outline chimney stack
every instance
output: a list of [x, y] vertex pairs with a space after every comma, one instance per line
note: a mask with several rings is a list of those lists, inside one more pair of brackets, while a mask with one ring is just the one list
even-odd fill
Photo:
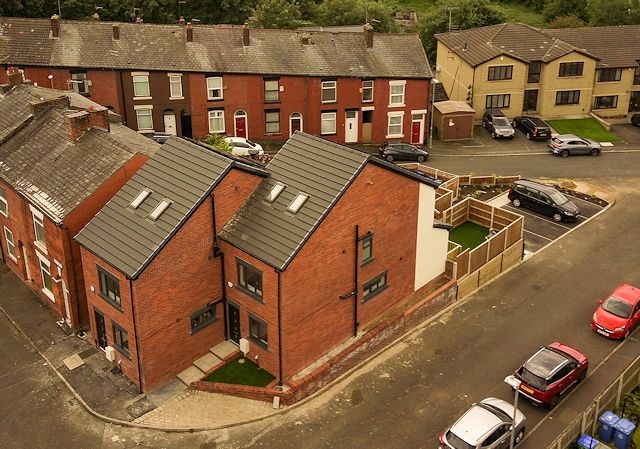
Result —
[[91, 105], [86, 109], [89, 114], [89, 126], [92, 128], [99, 128], [110, 132], [110, 125], [108, 113], [108, 109], [103, 106], [99, 106], [95, 107]]
[[250, 42], [250, 33], [249, 26], [248, 22], [245, 22], [243, 26], [243, 46], [249, 46]]
[[301, 34], [301, 41], [302, 45], [309, 45], [310, 40], [310, 36], [309, 33], [305, 33], [307, 32]]
[[10, 87], [11, 86], [13, 86], [22, 84], [24, 80], [23, 75], [19, 70], [18, 68], [14, 67], [9, 67], [7, 70], [7, 74]]
[[119, 31], [119, 26], [115, 24], [112, 25], [113, 39], [115, 40], [119, 40], [120, 36]]
[[90, 114], [85, 111], [77, 111], [79, 112], [69, 113], [65, 116], [66, 120], [68, 138], [71, 142], [75, 142], [83, 136], [87, 131], [90, 127]]
[[191, 22], [188, 22], [186, 26], [186, 36], [187, 42], [193, 42], [193, 26]]
[[59, 37], [59, 17], [56, 13], [50, 18], [51, 24], [51, 35], [54, 39]]
[[367, 49], [368, 48], [372, 48], [373, 46], [373, 27], [368, 23], [364, 25], [364, 37]]
[[31, 112], [33, 116], [39, 115], [43, 110], [55, 107], [61, 107], [67, 109], [70, 107], [70, 98], [65, 95], [56, 98], [39, 101], [30, 103]]

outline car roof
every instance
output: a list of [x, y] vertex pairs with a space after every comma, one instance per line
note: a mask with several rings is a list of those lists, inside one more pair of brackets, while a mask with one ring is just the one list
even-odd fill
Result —
[[562, 134], [555, 136], [556, 139], [563, 140], [573, 140], [571, 139], [585, 140], [578, 136], [573, 134]]
[[525, 362], [524, 367], [530, 372], [537, 376], [546, 380], [550, 378], [560, 369], [573, 360], [573, 358], [559, 349], [550, 346], [540, 348], [530, 359]]
[[503, 421], [498, 415], [483, 403], [475, 404], [462, 415], [450, 429], [451, 432], [471, 445], [475, 446], [485, 434]]
[[633, 286], [627, 284], [623, 284], [614, 290], [611, 295], [623, 301], [631, 304], [635, 304], [640, 296], [640, 289]]
[[518, 184], [523, 185], [528, 187], [532, 187], [542, 191], [545, 191], [558, 190], [553, 187], [533, 181], [525, 179], [520, 179], [522, 180], [518, 180], [514, 181], [514, 184]]
[[244, 142], [248, 139], [241, 137], [232, 136], [228, 136], [223, 138], [226, 140], [232, 142]]
[[545, 121], [538, 117], [530, 116], [521, 116], [520, 119], [527, 119], [531, 121], [535, 124], [541, 126], [549, 127], [549, 126]]

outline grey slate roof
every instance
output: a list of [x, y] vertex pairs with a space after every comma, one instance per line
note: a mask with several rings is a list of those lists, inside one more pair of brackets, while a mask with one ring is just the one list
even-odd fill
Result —
[[[220, 238], [277, 269], [283, 271], [367, 163], [375, 163], [434, 187], [439, 184], [375, 157], [323, 139], [297, 131], [285, 144], [267, 167], [270, 177], [263, 180], [250, 198], [220, 232]], [[286, 210], [299, 193], [305, 193], [309, 197], [296, 214]], [[265, 199], [277, 181], [287, 186], [272, 203]]]
[[[95, 128], [91, 129], [75, 143], [68, 139], [64, 108], [47, 108], [32, 118], [28, 103], [53, 95], [55, 91], [20, 84], [0, 98], [0, 134], [5, 141], [0, 140], [0, 177], [39, 208], [56, 223], [61, 223], [66, 215], [74, 209], [116, 172], [126, 162], [137, 153], [152, 154], [158, 146], [155, 142], [119, 124], [111, 124], [112, 133]], [[6, 130], [16, 130], [15, 134], [9, 136]], [[57, 92], [58, 97], [67, 93]]]
[[505, 23], [504, 24], [494, 25], [455, 32], [436, 34], [435, 38], [453, 51], [466, 62], [473, 67], [477, 66], [497, 57], [504, 55], [526, 62], [535, 61], [550, 62], [571, 52], [576, 51], [592, 58], [597, 59], [588, 49], [578, 48], [547, 33], [548, 30], [543, 31], [528, 25]]
[[[50, 38], [50, 19], [0, 18], [0, 64], [140, 70], [297, 75], [409, 78], [430, 78], [432, 74], [421, 42], [417, 34], [394, 34], [374, 33], [373, 48], [366, 48], [363, 33], [341, 33], [262, 29], [250, 29], [250, 46], [243, 46], [243, 29], [237, 26], [198, 25], [193, 28], [193, 42], [186, 42], [186, 25], [166, 25], [104, 22], [60, 21], [59, 38]], [[118, 25], [120, 38], [113, 40], [113, 25]], [[302, 34], [310, 36], [309, 44], [303, 45]]]
[[[186, 221], [230, 169], [234, 166], [266, 177], [266, 171], [250, 166], [184, 139], [171, 137], [78, 234], [75, 238], [80, 244], [119, 270], [131, 279], [135, 279]], [[154, 222], [147, 216], [164, 198], [172, 203]], [[137, 209], [130, 208], [130, 203], [144, 188], [152, 192]]]

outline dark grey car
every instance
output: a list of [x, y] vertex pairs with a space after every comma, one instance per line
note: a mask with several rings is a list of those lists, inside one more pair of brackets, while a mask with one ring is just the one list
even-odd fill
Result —
[[502, 138], [506, 138], [513, 139], [515, 131], [511, 123], [500, 109], [487, 109], [483, 116], [482, 126], [489, 131], [493, 139]]
[[428, 159], [429, 153], [418, 145], [401, 142], [385, 142], [383, 146], [379, 150], [380, 156], [388, 161], [412, 161], [423, 162]]
[[550, 186], [523, 179], [515, 182], [507, 195], [509, 199], [515, 207], [524, 207], [552, 217], [554, 221], [558, 222], [563, 221], [576, 221], [580, 213], [580, 209], [564, 195], [556, 189]]

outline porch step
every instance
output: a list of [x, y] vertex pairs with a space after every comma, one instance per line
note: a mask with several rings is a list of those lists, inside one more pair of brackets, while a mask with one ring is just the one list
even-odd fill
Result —
[[212, 353], [220, 359], [223, 360], [235, 352], [239, 350], [238, 346], [228, 340], [222, 342], [211, 348], [210, 347], [210, 352]]
[[193, 363], [201, 372], [208, 373], [215, 367], [223, 361], [212, 352], [208, 352], [208, 353], [197, 359]]
[[201, 379], [205, 376], [204, 372], [194, 365], [192, 365], [177, 375], [177, 378], [186, 385], [189, 386], [193, 382]]

